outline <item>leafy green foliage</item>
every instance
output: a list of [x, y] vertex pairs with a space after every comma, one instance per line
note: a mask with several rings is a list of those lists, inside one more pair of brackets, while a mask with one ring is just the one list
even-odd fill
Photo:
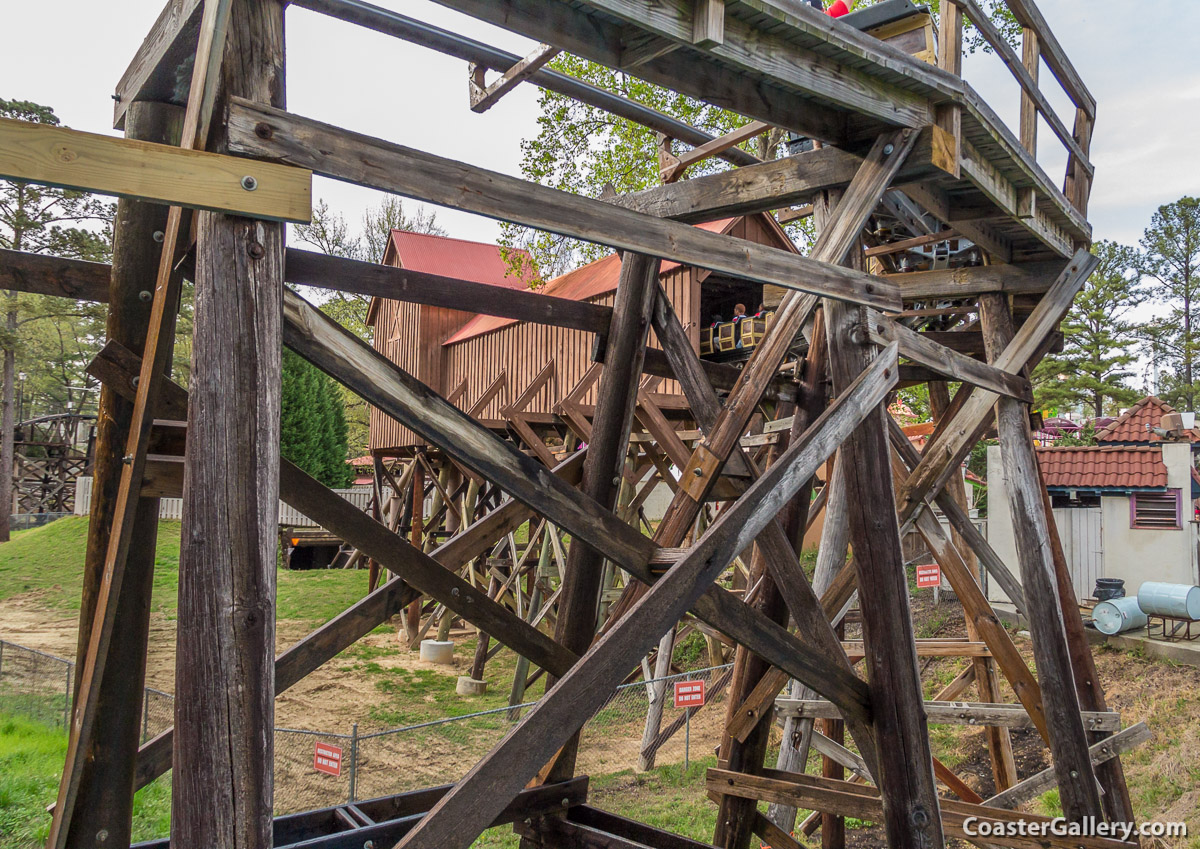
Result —
[[1143, 236], [1138, 261], [1138, 271], [1151, 282], [1151, 298], [1168, 306], [1167, 314], [1147, 324], [1142, 333], [1148, 353], [1160, 371], [1158, 393], [1167, 403], [1184, 410], [1194, 410], [1200, 390], [1198, 386], [1197, 361], [1200, 345], [1197, 333], [1200, 325], [1200, 198], [1184, 197], [1176, 202], [1159, 207]]
[[[539, 95], [538, 135], [522, 140], [522, 174], [526, 179], [561, 190], [597, 198], [607, 185], [620, 195], [659, 184], [658, 141], [654, 131], [568, 97], [542, 89]], [[679, 94], [618, 71], [563, 52], [550, 63], [551, 68], [663, 112], [717, 137], [747, 122], [745, 117]], [[536, 270], [548, 278], [610, 253], [610, 248], [509, 224], [503, 224], [501, 245], [529, 250]], [[777, 132], [741, 145], [763, 157], [773, 157], [782, 135]], [[712, 172], [728, 167], [722, 160], [711, 159], [690, 168], [689, 177]], [[520, 262], [520, 254], [509, 253], [512, 262]]]
[[347, 461], [347, 429], [342, 398], [337, 386], [329, 377], [291, 351], [284, 350], [283, 354], [281, 402], [281, 455], [329, 487], [346, 487], [354, 477]]
[[1061, 327], [1065, 337], [1063, 353], [1046, 358], [1034, 372], [1035, 402], [1043, 410], [1086, 408], [1095, 416], [1111, 413], [1138, 400], [1141, 394], [1125, 383], [1133, 374], [1130, 368], [1137, 360], [1134, 349], [1139, 325], [1131, 319], [1131, 312], [1146, 299], [1146, 291], [1136, 274], [1137, 255], [1133, 249], [1111, 241], [1099, 241], [1092, 248], [1100, 263], [1076, 298]]

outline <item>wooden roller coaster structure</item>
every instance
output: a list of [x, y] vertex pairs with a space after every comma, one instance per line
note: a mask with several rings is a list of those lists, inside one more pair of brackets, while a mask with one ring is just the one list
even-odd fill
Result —
[[[662, 187], [593, 200], [293, 115], [284, 105], [284, 4], [278, 0], [170, 0], [116, 88], [115, 124], [124, 139], [0, 121], [0, 176], [120, 195], [112, 267], [0, 251], [0, 286], [108, 303], [108, 343], [90, 369], [103, 382], [70, 743], [47, 847], [128, 846], [132, 791], [172, 769], [172, 846], [223, 849], [281, 846], [462, 849], [492, 824], [513, 823], [528, 847], [697, 847], [705, 845], [592, 807], [575, 768], [580, 726], [684, 617], [735, 649], [723, 741], [706, 789], [719, 809], [713, 846], [742, 849], [754, 838], [790, 848], [797, 807], [821, 812], [801, 827], [838, 848], [845, 816], [883, 823], [889, 847], [933, 849], [967, 833], [969, 818], [1007, 824], [1017, 804], [1056, 785], [1068, 820], [1133, 820], [1118, 754], [1146, 736], [1144, 726], [1118, 732], [1085, 640], [1030, 438], [1028, 372], [1055, 342], [1056, 327], [1094, 267], [1086, 211], [1093, 171], [1088, 155], [1096, 103], [1032, 0], [1005, 0], [1024, 32], [1019, 56], [972, 0], [943, 0], [938, 30], [915, 8], [860, 29], [792, 0], [438, 0], [449, 7], [543, 43], [525, 59], [358, 0], [296, 0], [292, 4], [470, 61], [470, 106], [481, 112], [522, 82], [571, 96], [662, 133]], [[272, 737], [274, 697], [407, 606], [431, 599], [545, 673], [547, 693], [456, 785], [273, 819]], [[610, 306], [513, 291], [286, 249], [284, 222], [309, 219], [312, 173], [613, 247], [620, 255], [620, 282]], [[447, 399], [324, 315], [286, 284], [309, 284], [578, 330], [594, 338], [594, 393], [585, 413], [550, 421], [557, 441], [507, 420], [503, 433], [467, 413], [480, 396]], [[280, 350], [284, 344], [418, 436], [485, 494], [428, 546], [411, 544], [389, 523], [355, 508], [279, 456]], [[278, 656], [274, 645], [277, 499], [282, 498], [395, 577]], [[775, 318], [741, 367], [704, 361], [659, 283], [664, 260], [763, 286]], [[175, 728], [138, 746], [158, 497], [182, 494]], [[919, 533], [964, 607], [971, 665], [931, 703], [924, 699], [910, 611], [901, 533]], [[528, 522], [568, 534], [551, 630], [472, 578], [468, 566]], [[545, 66], [559, 49], [743, 115], [751, 125], [721, 139]], [[1017, 535], [1019, 575], [1012, 574], [970, 522], [955, 481], [967, 452], [993, 428], [1000, 440]], [[997, 52], [1021, 85], [1020, 131], [1012, 133], [960, 74], [964, 17]], [[998, 795], [983, 800], [930, 750], [929, 721], [969, 721], [986, 728]], [[693, 227], [694, 223], [767, 211], [815, 217], [817, 240], [807, 256]], [[900, 382], [928, 382], [938, 426], [919, 453], [885, 411]], [[169, 380], [176, 307], [185, 275], [196, 286], [193, 361], [188, 391]], [[975, 559], [1027, 618], [1038, 675], [1032, 672], [980, 589]], [[670, 506], [649, 535], [629, 520], [646, 462], [674, 489]], [[904, 272], [897, 254], [954, 237], [975, 246], [974, 264]], [[1006, 729], [1030, 724], [1049, 747], [1053, 768], [1018, 782]], [[816, 141], [811, 149], [763, 162], [737, 144], [765, 131]], [[676, 381], [686, 409], [670, 421], [646, 407], [643, 375]], [[1068, 152], [1061, 189], [1037, 163], [1039, 119]], [[1119, 848], [1117, 839], [992, 836], [983, 845]], [[826, 512], [815, 576], [806, 577], [796, 550], [816, 510]], [[1077, 109], [1070, 129], [1050, 106], [1037, 81], [1044, 61]], [[856, 593], [863, 640], [844, 644], [839, 628]], [[722, 578], [740, 553], [751, 552], [742, 593], [731, 592]], [[688, 165], [713, 155], [737, 167], [685, 180]], [[597, 609], [614, 573], [628, 576], [601, 627]], [[764, 763], [775, 721], [786, 723], [779, 762]], [[823, 775], [804, 774], [810, 745], [823, 755]], [[1002, 674], [1018, 703], [997, 705]], [[813, 501], [814, 478], [829, 465], [822, 497]], [[979, 702], [947, 706], [974, 685]]]

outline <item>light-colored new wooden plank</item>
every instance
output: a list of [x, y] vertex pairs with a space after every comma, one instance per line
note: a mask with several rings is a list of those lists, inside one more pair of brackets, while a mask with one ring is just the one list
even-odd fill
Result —
[[311, 172], [306, 169], [96, 134], [10, 119], [0, 119], [0, 177], [123, 197], [127, 197], [272, 220], [307, 223], [311, 220]]

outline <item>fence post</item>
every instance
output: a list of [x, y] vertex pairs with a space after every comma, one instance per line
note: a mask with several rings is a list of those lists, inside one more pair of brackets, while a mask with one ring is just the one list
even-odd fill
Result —
[[142, 734], [142, 743], [146, 742], [148, 735], [148, 705], [150, 694], [149, 687], [143, 687], [143, 711]]
[[356, 796], [356, 782], [358, 739], [358, 724], [353, 722], [352, 729], [350, 752], [349, 779], [349, 794], [348, 803], [354, 803]]

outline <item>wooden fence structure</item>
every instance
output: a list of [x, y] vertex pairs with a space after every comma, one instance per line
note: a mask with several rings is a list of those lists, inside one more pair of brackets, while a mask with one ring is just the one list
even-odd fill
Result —
[[[1026, 31], [1022, 61], [999, 48], [1023, 86], [1023, 126], [1015, 136], [959, 74], [963, 15], [996, 41], [973, 0], [944, 0], [935, 65], [795, 0], [440, 0], [441, 4], [544, 43], [526, 60], [358, 0], [296, 0], [292, 4], [468, 60], [473, 106], [486, 109], [521, 81], [571, 95], [637, 122], [738, 167], [692, 180], [667, 159], [670, 183], [632, 195], [592, 200], [314, 121], [285, 110], [283, 4], [277, 0], [170, 0], [116, 88], [115, 122], [124, 140], [0, 120], [0, 175], [120, 195], [112, 267], [0, 251], [0, 286], [109, 303], [108, 344], [90, 367], [103, 383], [71, 736], [47, 847], [128, 846], [132, 790], [172, 769], [172, 846], [223, 849], [281, 846], [466, 849], [486, 827], [512, 822], [527, 847], [688, 847], [708, 846], [588, 805], [587, 777], [575, 775], [578, 729], [629, 674], [684, 620], [735, 649], [723, 743], [706, 787], [719, 812], [712, 846], [745, 849], [754, 837], [790, 848], [796, 808], [814, 809], [825, 847], [844, 846], [844, 816], [880, 822], [893, 849], [938, 849], [969, 820], [1011, 823], [1015, 803], [1056, 784], [1068, 820], [1133, 820], [1118, 753], [1145, 735], [1113, 733], [1030, 442], [1028, 372], [1054, 343], [1055, 329], [1094, 267], [1086, 213], [1093, 100], [1031, 0], [1005, 0]], [[546, 695], [459, 783], [273, 821], [271, 737], [274, 696], [422, 597], [432, 599], [519, 655], [550, 683]], [[514, 440], [467, 414], [327, 317], [284, 284], [305, 283], [452, 309], [468, 303], [495, 315], [595, 334], [594, 404], [562, 418], [587, 441]], [[308, 220], [312, 173], [610, 246], [623, 256], [612, 306], [513, 292], [284, 248], [284, 222]], [[440, 451], [478, 495], [447, 536], [415, 545], [279, 458], [280, 346], [287, 345]], [[353, 545], [394, 577], [277, 657], [273, 640], [278, 498]], [[779, 305], [769, 330], [740, 370], [701, 361], [658, 281], [665, 260], [777, 289]], [[559, 49], [742, 114], [750, 121], [821, 142], [818, 148], [767, 162], [724, 140], [545, 67]], [[182, 496], [175, 728], [138, 746], [158, 497]], [[461, 573], [530, 520], [548, 528], [537, 559], [570, 535], [557, 586], [553, 630], [500, 594]], [[1019, 577], [1010, 573], [971, 524], [951, 480], [981, 434], [998, 431], [1018, 530]], [[914, 640], [900, 539], [915, 528], [964, 606], [969, 640], [945, 647]], [[808, 257], [689, 226], [692, 222], [798, 206], [814, 216], [818, 238]], [[935, 757], [926, 723], [958, 715], [985, 728], [998, 795], [985, 798]], [[671, 458], [673, 501], [650, 535], [631, 524], [622, 491], [628, 465], [659, 468], [651, 452]], [[899, 381], [928, 381], [939, 425], [919, 453], [885, 412]], [[952, 235], [979, 247], [981, 265], [903, 273], [889, 253]], [[972, 572], [975, 557], [1028, 618], [1036, 677], [987, 603]], [[187, 391], [166, 377], [183, 276], [196, 286], [193, 363]], [[1018, 780], [1006, 729], [1029, 723], [1053, 756], [1049, 773]], [[924, 698], [917, 657], [938, 651], [970, 658], [968, 668], [929, 705]], [[679, 382], [688, 418], [665, 426], [640, 401], [644, 375]], [[1040, 111], [1071, 152], [1062, 188], [1037, 163], [1033, 116]], [[1079, 107], [1073, 131], [1053, 119], [1036, 81], [1040, 55]], [[987, 845], [1122, 849], [1114, 838], [1002, 836], [997, 828]], [[802, 571], [796, 546], [817, 511], [826, 514], [815, 576]], [[602, 626], [596, 616], [608, 573], [627, 576]], [[774, 768], [763, 762], [775, 719], [785, 722], [785, 746]], [[843, 642], [840, 627], [856, 593], [862, 641]], [[726, 581], [730, 564], [745, 551], [749, 563], [740, 586]], [[823, 754], [823, 775], [803, 774], [810, 745]], [[1003, 674], [1018, 703], [995, 705]], [[812, 482], [836, 458], [819, 501]], [[880, 242], [878, 216], [896, 223]], [[957, 701], [973, 685], [979, 702]]]

